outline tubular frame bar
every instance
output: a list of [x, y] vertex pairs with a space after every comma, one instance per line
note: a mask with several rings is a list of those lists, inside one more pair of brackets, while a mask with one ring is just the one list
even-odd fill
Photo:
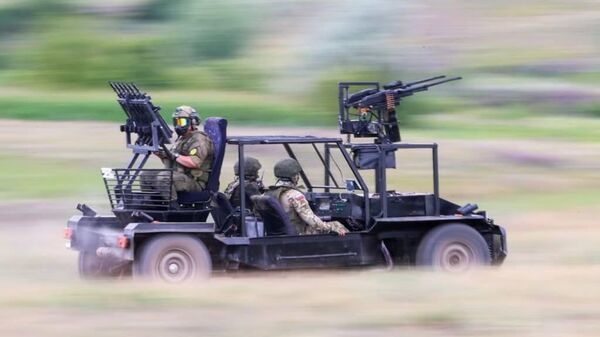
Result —
[[240, 224], [242, 232], [242, 236], [245, 237], [247, 236], [245, 225], [246, 204], [245, 183], [245, 174], [244, 151], [244, 143], [239, 143], [238, 146], [238, 172], [241, 177], [240, 185]]
[[340, 187], [332, 173], [329, 168], [328, 161], [326, 164], [326, 161], [314, 143], [312, 144], [311, 144], [317, 155], [323, 165], [325, 169], [325, 178], [326, 184], [324, 185], [329, 185], [329, 177], [331, 177], [331, 179], [335, 185], [335, 186], [339, 188]]
[[367, 185], [363, 179], [354, 163], [350, 157], [349, 153], [345, 149], [346, 146], [339, 141], [335, 143], [341, 152], [349, 166], [354, 176], [358, 181], [361, 186], [363, 193], [364, 207], [364, 211], [365, 223], [364, 225], [365, 229], [369, 229], [371, 227], [369, 223], [370, 221], [370, 212], [369, 191]]
[[[385, 154], [388, 150], [403, 149], [431, 149], [432, 153], [432, 159], [433, 173], [432, 178], [433, 182], [434, 206], [434, 211], [436, 216], [440, 215], [440, 195], [439, 173], [438, 150], [438, 143], [414, 143], [392, 144], [371, 144], [367, 143], [361, 144], [347, 144], [347, 143], [342, 146], [350, 149], [375, 145], [380, 151], [379, 156], [380, 154], [379, 162], [381, 168], [382, 162], [382, 155], [385, 161]], [[387, 197], [387, 193], [381, 193], [379, 199], [383, 201]], [[386, 175], [385, 168], [381, 169], [383, 178], [384, 180]], [[377, 188], [380, 180], [376, 178], [376, 186]], [[375, 169], [377, 176], [380, 169]], [[382, 205], [382, 211], [387, 205]], [[387, 206], [385, 208], [387, 212]], [[386, 194], [385, 197], [382, 195]]]
[[438, 146], [435, 142], [432, 147], [432, 154], [433, 176], [434, 199], [435, 216], [440, 216], [440, 212], [439, 189], [439, 178], [438, 155]]
[[[310, 182], [303, 169], [300, 172], [300, 176], [302, 177], [303, 181], [306, 185], [308, 191], [312, 193], [313, 188], [311, 183]], [[283, 145], [286, 151], [291, 158], [297, 161], [299, 161], [298, 160], [295, 154], [288, 143], [284, 143]]]

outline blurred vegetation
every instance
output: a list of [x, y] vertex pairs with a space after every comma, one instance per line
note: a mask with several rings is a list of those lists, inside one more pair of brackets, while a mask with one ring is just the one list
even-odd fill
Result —
[[[209, 95], [198, 98], [191, 93], [172, 97], [172, 93], [167, 93], [163, 95], [159, 92], [152, 95], [160, 98], [154, 102], [160, 104], [162, 115], [166, 120], [170, 120], [172, 111], [184, 100], [188, 104], [198, 107], [200, 111], [204, 116], [208, 114], [227, 118], [232, 121], [247, 124], [278, 125], [288, 125], [299, 121], [304, 125], [329, 125], [334, 126], [337, 120], [333, 114], [323, 117], [317, 110], [313, 110], [296, 103], [287, 102], [283, 103], [270, 97], [229, 93], [225, 95]], [[124, 117], [123, 112], [111, 95], [91, 96], [83, 94], [73, 98], [41, 96], [29, 98], [27, 92], [13, 93], [9, 96], [0, 96], [0, 104], [3, 108], [2, 117], [35, 120], [92, 120], [122, 122]]]
[[[405, 1], [376, 7], [367, 1], [347, 2], [336, 0], [276, 3], [266, 0], [227, 0], [215, 2], [208, 0], [137, 0], [98, 2], [75, 0], [26, 0], [0, 2], [0, 88], [18, 88], [32, 99], [20, 100], [0, 90], [4, 118], [121, 120], [109, 94], [95, 101], [78, 97], [83, 90], [110, 93], [105, 83], [110, 80], [132, 81], [154, 94], [156, 103], [164, 106], [192, 104], [208, 114], [229, 117], [236, 121], [285, 124], [290, 123], [335, 124], [337, 108], [337, 81], [370, 81], [413, 80], [438, 74], [462, 75], [466, 80], [406, 99], [399, 109], [399, 120], [404, 126], [425, 128], [431, 114], [471, 113], [480, 117], [492, 117], [487, 124], [493, 126], [495, 120], [554, 115], [598, 117], [600, 113], [598, 84], [600, 80], [599, 46], [593, 39], [598, 18], [587, 1], [576, 1], [566, 8], [553, 2], [528, 6], [513, 0], [500, 5], [459, 2], [453, 6], [426, 1], [418, 6], [407, 6]], [[162, 95], [164, 90], [206, 93], [225, 93], [214, 100], [207, 96], [175, 103], [175, 95]], [[72, 95], [46, 101], [35, 95], [69, 90]], [[509, 18], [515, 23], [505, 32], [497, 29], [495, 22]], [[260, 102], [247, 103], [238, 92], [250, 92], [261, 98]], [[549, 14], [561, 18], [561, 25], [546, 25], [542, 19]]]

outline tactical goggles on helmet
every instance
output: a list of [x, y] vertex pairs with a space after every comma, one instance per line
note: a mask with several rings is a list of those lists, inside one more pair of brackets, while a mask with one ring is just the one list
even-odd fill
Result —
[[190, 125], [190, 118], [188, 117], [174, 117], [173, 120], [173, 125], [176, 127], [186, 127]]

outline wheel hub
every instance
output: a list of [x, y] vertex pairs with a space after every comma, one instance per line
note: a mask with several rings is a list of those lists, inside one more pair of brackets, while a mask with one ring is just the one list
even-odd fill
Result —
[[181, 282], [191, 278], [194, 274], [196, 269], [192, 257], [186, 252], [182, 250], [170, 250], [161, 257], [157, 267], [158, 275], [164, 280], [168, 282]]
[[168, 267], [168, 271], [172, 274], [176, 274], [179, 270], [179, 267], [177, 263], [170, 263]]
[[470, 268], [474, 261], [473, 253], [471, 249], [465, 245], [461, 243], [451, 243], [444, 248], [441, 255], [441, 259], [440, 263], [443, 269], [454, 272], [457, 271], [462, 271], [466, 270]]

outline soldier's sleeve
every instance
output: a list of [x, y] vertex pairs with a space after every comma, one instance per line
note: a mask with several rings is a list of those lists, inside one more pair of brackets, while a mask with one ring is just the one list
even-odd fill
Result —
[[318, 216], [316, 216], [310, 207], [304, 195], [298, 191], [292, 190], [287, 196], [290, 204], [306, 224], [310, 228], [306, 229], [308, 233], [317, 233], [319, 232], [326, 233], [331, 231], [339, 233], [341, 232], [346, 233], [347, 229], [337, 221], [327, 222], [322, 221]]
[[210, 144], [207, 144], [207, 141], [203, 140], [197, 140], [192, 146], [188, 154], [194, 163], [199, 167], [207, 160], [208, 154]]
[[237, 184], [235, 179], [233, 182], [229, 183], [227, 187], [226, 188], [223, 193], [225, 194], [228, 199], [230, 199], [233, 191]]

